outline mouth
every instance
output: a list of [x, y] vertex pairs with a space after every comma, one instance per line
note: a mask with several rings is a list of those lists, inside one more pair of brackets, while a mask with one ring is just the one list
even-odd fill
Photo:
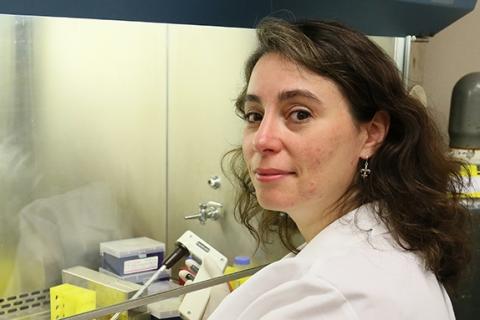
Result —
[[254, 170], [256, 180], [262, 182], [267, 182], [276, 181], [289, 176], [294, 175], [295, 175], [295, 171], [290, 171], [272, 168], [258, 168]]

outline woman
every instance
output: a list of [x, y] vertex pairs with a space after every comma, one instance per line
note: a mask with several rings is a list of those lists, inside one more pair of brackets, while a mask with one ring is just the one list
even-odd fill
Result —
[[[458, 173], [460, 163], [448, 158], [436, 128], [421, 104], [407, 94], [395, 66], [385, 53], [363, 35], [337, 23], [314, 22], [292, 23], [268, 18], [258, 26], [259, 47], [246, 64], [246, 85], [236, 102], [237, 113], [246, 121], [242, 148], [234, 151], [231, 166], [241, 188], [237, 203], [237, 211], [241, 220], [258, 240], [265, 241], [270, 231], [275, 231], [292, 253], [262, 270], [224, 300], [209, 319], [455, 319], [446, 289], [453, 289], [470, 258], [467, 231], [470, 215], [460, 203], [459, 191], [463, 186]], [[297, 230], [305, 240], [305, 244], [297, 250], [290, 240]]]

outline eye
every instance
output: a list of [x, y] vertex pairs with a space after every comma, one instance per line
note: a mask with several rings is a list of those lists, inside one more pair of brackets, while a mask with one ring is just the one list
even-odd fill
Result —
[[312, 116], [311, 114], [308, 110], [302, 109], [292, 111], [289, 115], [289, 117], [293, 119], [293, 121], [298, 122], [303, 122]]
[[263, 119], [263, 115], [261, 113], [257, 112], [255, 112], [251, 111], [251, 112], [246, 113], [244, 117], [245, 121], [246, 121], [249, 123], [254, 123], [259, 122]]

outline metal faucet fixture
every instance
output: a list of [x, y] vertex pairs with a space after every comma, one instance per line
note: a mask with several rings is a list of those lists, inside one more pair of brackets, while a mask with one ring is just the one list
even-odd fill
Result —
[[222, 215], [223, 205], [217, 202], [211, 201], [206, 202], [208, 203], [201, 203], [199, 206], [199, 213], [183, 217], [187, 220], [198, 219], [202, 225], [204, 225], [208, 219], [216, 220]]
[[221, 187], [221, 178], [218, 176], [213, 176], [209, 178], [208, 183], [209, 186], [214, 189], [217, 189]]

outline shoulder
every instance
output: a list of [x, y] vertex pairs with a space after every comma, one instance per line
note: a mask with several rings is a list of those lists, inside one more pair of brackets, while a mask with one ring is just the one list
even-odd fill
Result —
[[342, 295], [357, 315], [362, 319], [370, 319], [391, 313], [397, 314], [399, 319], [422, 319], [421, 315], [425, 318], [434, 319], [451, 319], [451, 304], [447, 294], [432, 272], [428, 271], [424, 266], [423, 260], [414, 253], [406, 251], [392, 244], [388, 235], [378, 235], [368, 240], [356, 243], [347, 248], [337, 247], [338, 251], [325, 254], [319, 253], [316, 259], [310, 260], [304, 260], [298, 257], [296, 263], [300, 265], [306, 264], [310, 266], [304, 277], [308, 279], [320, 279], [328, 284]]
[[321, 277], [312, 277], [308, 275], [309, 267], [298, 263], [298, 259], [284, 259], [268, 266], [255, 275], [228, 296], [220, 305], [209, 319], [237, 319], [241, 320], [254, 319], [272, 320], [276, 319], [289, 320], [298, 319], [309, 320], [318, 319], [320, 315], [326, 319], [359, 320], [348, 301], [339, 290], [326, 280]]
[[298, 255], [287, 257], [270, 265], [259, 272], [238, 289], [222, 304], [218, 315], [229, 315], [234, 311], [242, 315], [239, 319], [317, 319], [320, 314], [329, 319], [388, 319], [393, 320], [436, 319], [440, 320], [454, 319], [450, 301], [445, 291], [433, 274], [425, 269], [422, 260], [416, 254], [404, 250], [396, 244], [388, 231], [370, 210], [360, 209], [331, 224], [304, 247]]
[[389, 319], [393, 320], [408, 319], [453, 319], [448, 297], [433, 275], [424, 270], [413, 255], [399, 251], [387, 252], [359, 244], [339, 249], [336, 254], [317, 252], [315, 256], [287, 258], [273, 263], [259, 272], [231, 294], [220, 306], [212, 319], [224, 319], [233, 314], [241, 315], [237, 319], [318, 319], [319, 314], [329, 319]]
[[378, 318], [378, 314], [394, 311], [400, 315], [400, 319], [417, 319], [419, 314], [424, 314], [426, 318], [432, 318], [432, 312], [439, 312], [437, 319], [448, 319], [444, 314], [450, 314], [451, 304], [447, 294], [432, 272], [425, 268], [424, 260], [415, 253], [404, 249], [394, 240], [388, 229], [377, 216], [372, 205], [367, 205], [355, 210], [332, 224], [309, 243], [303, 249], [290, 263], [301, 266], [304, 279], [319, 279], [328, 284], [342, 295], [361, 318]]

